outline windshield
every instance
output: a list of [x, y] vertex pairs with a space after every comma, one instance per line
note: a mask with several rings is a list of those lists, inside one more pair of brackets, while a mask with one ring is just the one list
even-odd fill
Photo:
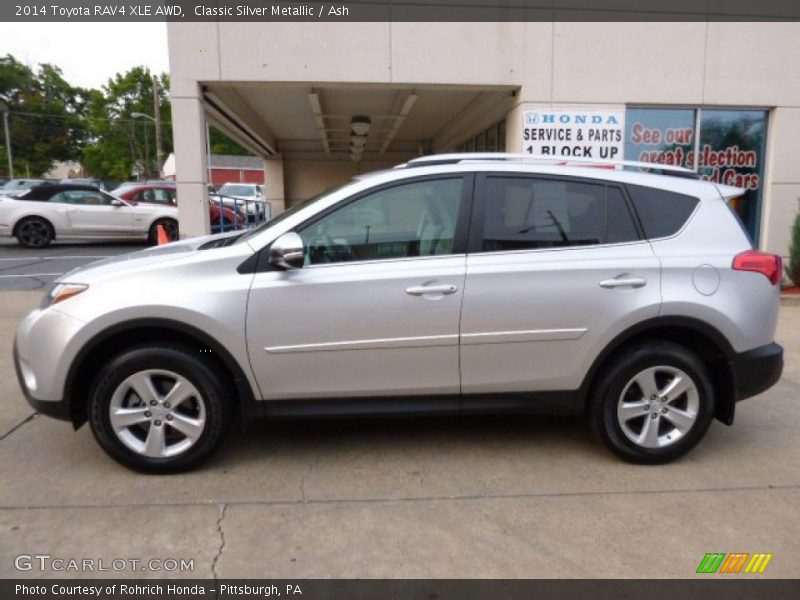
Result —
[[28, 189], [37, 185], [44, 183], [44, 181], [40, 179], [30, 179], [26, 180], [12, 180], [6, 183], [3, 187], [3, 189], [15, 190], [16, 189]]
[[123, 193], [137, 186], [135, 185], [127, 184], [123, 184], [109, 192], [111, 195], [118, 196]]
[[219, 194], [225, 194], [235, 196], [251, 196], [255, 195], [255, 190], [254, 186], [247, 185], [229, 184], [224, 184], [219, 190]]
[[291, 207], [272, 219], [263, 223], [257, 227], [250, 230], [237, 239], [237, 243], [241, 242], [252, 237], [268, 228], [273, 226], [279, 223], [303, 209], [311, 205], [337, 191], [353, 183], [352, 180], [348, 182], [330, 187], [321, 193], [305, 201]]

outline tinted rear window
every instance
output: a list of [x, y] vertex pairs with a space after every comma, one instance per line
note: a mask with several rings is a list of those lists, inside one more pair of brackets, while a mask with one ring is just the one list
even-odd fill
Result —
[[507, 177], [491, 176], [486, 179], [486, 203], [483, 227], [482, 251], [504, 251], [593, 245], [634, 241], [639, 237], [624, 197], [619, 189], [601, 184], [523, 177]]
[[651, 239], [671, 236], [678, 232], [688, 219], [700, 201], [695, 197], [643, 186], [629, 185], [627, 187], [635, 209], [641, 221], [646, 237]]

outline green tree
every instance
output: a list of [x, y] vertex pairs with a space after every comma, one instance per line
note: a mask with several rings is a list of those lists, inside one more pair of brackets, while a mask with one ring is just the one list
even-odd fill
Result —
[[796, 286], [800, 286], [800, 213], [795, 218], [791, 234], [791, 240], [789, 250], [789, 263], [785, 269], [787, 275]]
[[[55, 161], [77, 159], [80, 153], [80, 148], [86, 139], [87, 133], [83, 117], [86, 107], [87, 91], [69, 84], [58, 67], [42, 63], [36, 71], [18, 61], [10, 55], [0, 58], [0, 99], [8, 109], [11, 144], [16, 174], [27, 176], [38, 176], [50, 169]], [[2, 172], [7, 176], [5, 169], [6, 162], [2, 160]], [[4, 138], [2, 152], [6, 151]]]
[[[152, 120], [147, 118], [134, 118], [134, 112], [154, 116], [153, 86], [154, 77], [146, 67], [136, 67], [124, 73], [115, 75], [101, 90], [90, 94], [86, 112], [90, 138], [82, 152], [82, 163], [87, 173], [100, 178], [125, 180], [137, 175], [142, 178], [157, 177], [155, 128]], [[172, 150], [171, 112], [167, 94], [170, 82], [165, 74], [155, 78], [158, 83], [158, 101], [161, 120], [163, 148], [165, 158]]]
[[210, 127], [210, 149], [212, 154], [246, 156], [253, 154], [215, 128]]

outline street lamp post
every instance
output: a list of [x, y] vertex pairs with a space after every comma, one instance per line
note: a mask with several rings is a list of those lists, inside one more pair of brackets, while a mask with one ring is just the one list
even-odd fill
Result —
[[157, 78], [154, 75], [153, 80], [153, 97], [154, 107], [155, 125], [156, 147], [156, 155], [158, 175], [159, 179], [161, 176], [161, 170], [164, 161], [163, 150], [160, 112], [159, 90], [159, 86]]
[[4, 129], [5, 141], [8, 166], [9, 179], [14, 179], [13, 168], [13, 161], [8, 118], [8, 106], [4, 103], [0, 102], [0, 109], [3, 113]]
[[153, 81], [153, 91], [154, 117], [145, 113], [137, 112], [130, 113], [132, 118], [145, 118], [153, 121], [155, 125], [156, 147], [156, 163], [159, 179], [161, 176], [161, 170], [163, 163], [163, 150], [160, 111], [159, 107], [158, 84], [157, 80], [154, 76]]

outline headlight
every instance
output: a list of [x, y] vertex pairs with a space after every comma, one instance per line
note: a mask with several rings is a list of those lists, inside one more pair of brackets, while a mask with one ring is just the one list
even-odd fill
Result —
[[44, 309], [63, 301], [75, 296], [85, 291], [89, 286], [84, 284], [64, 283], [59, 283], [52, 288], [48, 293], [46, 293], [41, 304], [40, 308]]

